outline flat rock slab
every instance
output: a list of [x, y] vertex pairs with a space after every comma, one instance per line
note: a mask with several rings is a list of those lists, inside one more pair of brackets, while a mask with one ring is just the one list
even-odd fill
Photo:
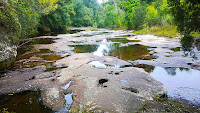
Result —
[[[146, 100], [153, 100], [154, 94], [163, 94], [167, 92], [166, 87], [162, 84], [154, 79], [146, 72], [142, 69], [132, 67], [120, 68], [118, 67], [123, 67], [127, 65], [132, 65], [128, 62], [111, 56], [95, 56], [94, 53], [77, 53], [79, 54], [73, 52], [73, 47], [69, 47], [68, 45], [73, 45], [77, 43], [88, 44], [95, 44], [99, 43], [97, 41], [109, 38], [114, 38], [128, 34], [129, 35], [134, 35], [124, 31], [119, 31], [109, 30], [109, 33], [102, 37], [102, 35], [98, 35], [99, 33], [103, 33], [103, 31], [94, 31], [88, 32], [84, 31], [76, 34], [59, 35], [55, 37], [50, 37], [56, 39], [55, 43], [49, 44], [42, 44], [34, 45], [34, 48], [39, 49], [49, 49], [56, 52], [71, 55], [56, 61], [53, 65], [60, 69], [50, 72], [45, 72], [45, 66], [40, 67], [31, 69], [20, 69], [20, 70], [8, 73], [6, 76], [0, 79], [0, 94], [17, 93], [22, 91], [39, 89], [41, 92], [42, 102], [45, 106], [50, 108], [54, 111], [57, 111], [65, 106], [65, 102], [64, 97], [65, 94], [73, 92], [73, 98], [72, 109], [80, 108], [80, 112], [118, 112], [123, 113], [136, 112], [144, 106]], [[150, 40], [145, 40], [145, 37], [141, 37], [144, 38], [144, 42], [150, 45], [156, 45], [158, 44], [153, 42], [158, 39], [157, 38]], [[61, 87], [71, 80], [74, 81], [70, 87], [66, 90]], [[139, 37], [132, 37], [132, 36], [127, 39], [133, 40], [141, 38]], [[89, 35], [95, 35], [90, 37], [85, 37], [84, 34]], [[166, 46], [161, 44], [160, 47], [161, 48]], [[139, 44], [143, 42], [134, 42]], [[170, 45], [170, 47], [174, 47], [174, 45]], [[161, 42], [162, 38], [158, 41]], [[160, 51], [164, 51], [162, 48]], [[157, 51], [159, 52], [159, 48]]]
[[[73, 99], [76, 100], [77, 97], [80, 102], [79, 106], [81, 109], [81, 111], [92, 112], [135, 112], [139, 110], [144, 104], [145, 100], [153, 100], [154, 94], [163, 94], [167, 92], [166, 87], [161, 83], [155, 80], [147, 73], [142, 69], [132, 67], [122, 68], [114, 68], [110, 67], [104, 68], [97, 68], [93, 65], [89, 64], [82, 64], [80, 61], [79, 66], [74, 66], [77, 68], [71, 69], [73, 68], [68, 68], [60, 70], [59, 75], [59, 79], [61, 83], [67, 80], [72, 79], [76, 79], [76, 84], [80, 84], [71, 88], [74, 93]], [[80, 94], [80, 90], [78, 91], [74, 90], [84, 86]], [[75, 59], [80, 60], [82, 59]]]

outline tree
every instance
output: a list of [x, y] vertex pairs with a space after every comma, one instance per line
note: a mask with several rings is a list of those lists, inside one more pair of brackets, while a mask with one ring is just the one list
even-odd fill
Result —
[[45, 26], [50, 28], [52, 32], [53, 31], [61, 31], [65, 29], [67, 27], [71, 26], [72, 21], [72, 17], [71, 16], [75, 15], [74, 8], [73, 8], [74, 6], [72, 2], [70, 0], [68, 1], [59, 0], [57, 4], [58, 4], [58, 8], [54, 11], [52, 11], [47, 15], [42, 16], [42, 19], [41, 17], [40, 22], [41, 26]]
[[41, 15], [43, 15], [47, 14], [51, 11], [56, 9], [57, 8], [57, 4], [55, 3], [59, 0], [9, 0], [9, 5], [17, 11], [13, 12], [14, 13], [16, 14], [19, 21], [21, 25], [21, 38], [29, 37], [33, 37], [33, 36], [37, 35], [37, 33], [36, 29], [39, 24], [39, 20]]
[[198, 0], [168, 0], [168, 3], [171, 7], [171, 11], [174, 17], [175, 23], [177, 25], [178, 31], [179, 31], [184, 35], [188, 35], [192, 32], [194, 31], [196, 32], [200, 32], [200, 1]]
[[153, 3], [151, 6], [150, 4], [147, 8], [148, 12], [147, 10], [147, 16], [146, 20], [149, 27], [150, 26], [151, 27], [156, 25], [157, 24], [159, 20], [157, 19], [159, 19], [158, 16], [159, 18], [158, 11], [154, 6]]
[[141, 5], [138, 6], [134, 9], [134, 13], [133, 18], [134, 28], [135, 30], [142, 29], [145, 22], [146, 11], [146, 7], [145, 7]]
[[134, 27], [134, 19], [136, 19], [135, 16], [135, 12], [134, 14], [136, 7], [141, 5], [141, 1], [139, 0], [126, 0], [128, 1], [121, 0], [119, 3], [119, 7], [124, 10], [126, 14], [125, 19], [125, 24], [128, 28], [129, 29], [133, 29]]

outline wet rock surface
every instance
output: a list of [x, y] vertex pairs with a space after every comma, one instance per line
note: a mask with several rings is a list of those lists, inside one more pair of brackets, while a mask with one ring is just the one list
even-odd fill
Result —
[[[154, 66], [171, 67], [197, 67], [198, 70], [198, 65], [199, 59], [194, 60], [192, 56], [183, 57], [184, 53], [182, 53], [180, 48], [179, 38], [170, 39], [148, 35], [140, 35], [136, 36], [130, 31], [125, 31], [121, 30], [117, 31], [104, 29], [100, 29], [97, 31], [83, 31], [72, 34], [63, 34], [55, 36], [45, 36], [34, 38], [32, 42], [28, 42], [31, 46], [26, 46], [24, 51], [19, 54], [12, 70], [2, 74], [0, 80], [0, 94], [11, 94], [29, 90], [41, 90], [41, 103], [47, 107], [54, 111], [67, 112], [71, 105], [71, 109], [75, 110], [80, 107], [80, 111], [87, 112], [136, 112], [145, 105], [145, 101], [153, 100], [155, 95], [167, 93], [166, 87], [161, 83], [157, 81], [147, 72], [151, 72], [155, 69], [158, 69]], [[73, 99], [72, 105], [67, 103], [70, 101], [64, 100], [69, 97], [71, 103], [71, 95]], [[70, 85], [63, 89], [63, 86], [71, 81], [73, 81]], [[25, 67], [18, 68], [21, 64], [23, 67], [25, 63]], [[200, 53], [196, 53], [197, 58]], [[169, 72], [173, 72], [170, 67]], [[76, 28], [72, 28], [71, 29], [76, 30]], [[146, 73], [143, 69], [147, 71]]]

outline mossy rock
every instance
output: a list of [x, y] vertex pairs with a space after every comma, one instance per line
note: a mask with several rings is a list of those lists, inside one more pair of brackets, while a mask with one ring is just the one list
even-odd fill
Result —
[[15, 58], [13, 57], [8, 59], [7, 59], [1, 62], [0, 63], [0, 70], [6, 69], [7, 68], [12, 64], [13, 64], [14, 61], [15, 63]]
[[3, 2], [5, 1], [0, 0], [0, 7], [1, 5], [0, 14], [0, 69], [2, 69], [6, 68], [11, 65], [14, 61], [14, 57], [16, 56], [16, 52], [18, 41], [19, 43], [19, 38], [21, 30], [21, 27], [16, 14], [15, 15], [15, 11], [6, 3]]

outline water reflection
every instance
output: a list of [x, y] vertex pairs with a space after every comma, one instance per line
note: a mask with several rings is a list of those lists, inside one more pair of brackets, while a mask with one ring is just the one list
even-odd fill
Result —
[[127, 37], [136, 36], [134, 35], [122, 35], [118, 36], [115, 37]]
[[104, 64], [98, 61], [93, 61], [88, 64], [90, 64], [97, 68], [106, 68], [108, 67]]
[[110, 56], [114, 56], [119, 58], [123, 60], [130, 60], [132, 61], [140, 59], [145, 60], [149, 60], [153, 59], [153, 56], [150, 56], [148, 55], [150, 51], [148, 49], [149, 47], [143, 45], [135, 44], [137, 45], [121, 46], [120, 45], [116, 43], [117, 44], [113, 44], [111, 48], [114, 48], [110, 50], [108, 54]]
[[197, 59], [196, 55], [196, 51], [199, 51], [200, 49], [200, 45], [199, 47], [200, 43], [200, 40], [199, 39], [195, 40], [194, 37], [190, 36], [184, 36], [183, 38], [182, 36], [180, 43], [181, 43], [181, 47], [184, 53], [184, 56], [190, 56], [195, 59]]
[[74, 50], [73, 51], [77, 53], [91, 53], [97, 50], [98, 46], [99, 45], [92, 45], [87, 44], [83, 45], [69, 45], [70, 47], [74, 47]]
[[198, 39], [196, 39], [195, 45], [198, 51], [200, 51], [200, 38]]
[[153, 72], [150, 73], [154, 78], [162, 83], [166, 86], [168, 91], [168, 95], [173, 98], [177, 98], [187, 100], [198, 106], [200, 106], [200, 81], [199, 83], [200, 77], [200, 71], [192, 69], [184, 68], [177, 68], [171, 67], [169, 68], [155, 67], [153, 71]]
[[[155, 67], [155, 66], [144, 64], [136, 64], [138, 65], [134, 65], [130, 67], [135, 67], [142, 68], [147, 72], [149, 73], [153, 71]], [[125, 67], [129, 67], [131, 66], [127, 66]]]
[[[151, 52], [147, 49], [150, 47], [146, 46], [137, 44], [134, 45], [122, 46], [122, 44], [118, 43], [101, 43], [98, 48], [97, 51], [94, 52], [94, 55], [101, 56], [112, 56], [117, 57], [123, 60], [130, 60], [132, 61], [140, 59], [147, 60], [152, 59], [155, 57], [147, 55]], [[104, 42], [107, 40], [102, 41]]]
[[107, 39], [108, 42], [111, 42], [109, 41], [114, 42], [126, 43], [133, 42], [140, 42], [140, 40], [129, 40], [125, 38], [110, 38], [112, 39]]
[[52, 111], [48, 109], [41, 105], [39, 97], [40, 97], [40, 96], [39, 92], [27, 91], [28, 92], [24, 92], [12, 95], [4, 95], [0, 97], [0, 112], [3, 112], [3, 109], [8, 109], [5, 111], [9, 111], [10, 113], [14, 112], [19, 113], [53, 113]]
[[149, 54], [150, 51], [147, 49], [150, 48], [150, 47], [138, 44], [125, 46], [120, 43], [116, 43], [108, 42], [107, 41], [105, 38], [99, 45], [91, 45], [85, 44], [87, 45], [70, 45], [70, 47], [74, 47], [74, 49], [73, 51], [77, 53], [93, 53], [94, 55], [101, 56], [112, 56], [117, 57], [123, 60], [130, 60], [132, 61], [140, 59], [145, 60], [149, 60], [154, 59], [154, 56], [150, 55]]
[[[177, 67], [166, 67], [164, 68], [168, 74], [169, 75], [175, 76], [177, 73], [176, 74], [177, 68]], [[183, 68], [181, 67], [177, 69], [181, 70], [179, 71], [190, 71], [190, 69], [188, 68]]]
[[9, 69], [12, 70], [14, 70], [24, 68], [32, 68], [38, 66], [45, 65], [46, 67], [46, 71], [52, 71], [57, 69], [57, 68], [53, 66], [53, 61], [63, 58], [61, 56], [48, 49], [41, 49], [37, 50], [33, 48], [33, 45], [36, 44], [48, 44], [53, 43], [55, 39], [51, 38], [34, 38], [36, 39], [32, 39], [20, 42], [21, 47], [18, 47], [17, 52], [18, 53], [16, 58], [16, 62], [12, 65], [11, 65]]

